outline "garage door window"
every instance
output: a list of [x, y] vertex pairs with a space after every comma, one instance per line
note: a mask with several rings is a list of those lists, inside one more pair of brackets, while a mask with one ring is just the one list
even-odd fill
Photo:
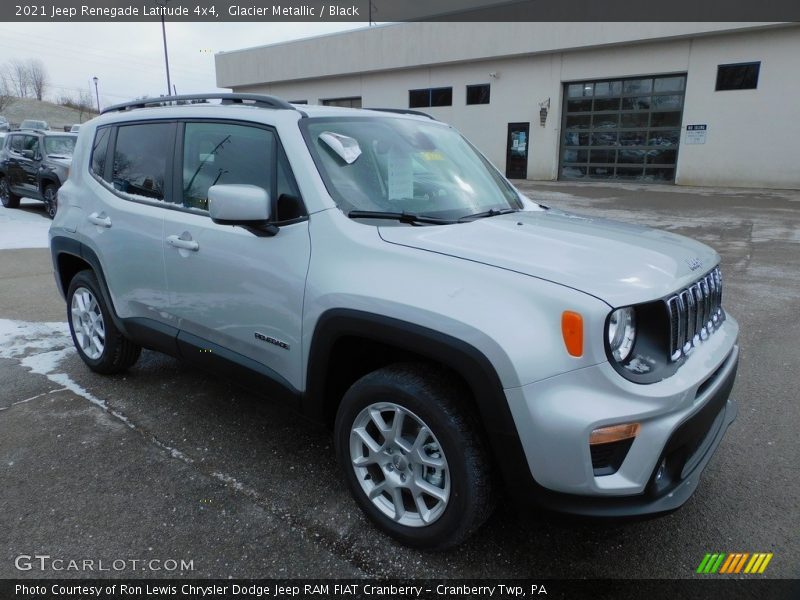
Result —
[[560, 179], [615, 179], [662, 182], [674, 180], [686, 79], [686, 75], [670, 75], [611, 80], [566, 83], [564, 98], [563, 134], [560, 159]]

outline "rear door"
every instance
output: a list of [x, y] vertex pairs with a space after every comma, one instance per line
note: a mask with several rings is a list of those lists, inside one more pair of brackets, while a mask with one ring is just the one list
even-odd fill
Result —
[[[233, 352], [232, 359], [247, 364], [246, 359], [259, 363], [300, 390], [301, 348], [301, 312], [310, 253], [308, 221], [302, 216], [280, 224], [280, 231], [273, 237], [260, 237], [243, 228], [213, 223], [208, 214], [207, 188], [215, 184], [250, 184], [265, 188], [273, 199], [273, 217], [282, 194], [300, 196], [274, 129], [265, 126], [231, 121], [190, 121], [181, 124], [177, 133], [183, 150], [178, 152], [175, 187], [182, 211], [165, 211], [164, 249], [169, 296], [169, 312], [179, 323], [182, 339], [201, 346], [207, 342]], [[192, 249], [176, 247], [170, 242], [179, 238]]]
[[86, 222], [81, 230], [100, 259], [116, 311], [123, 318], [144, 320], [140, 324], [152, 326], [153, 322], [165, 322], [167, 300], [163, 258], [163, 218], [171, 199], [172, 190], [168, 180], [174, 153], [175, 123], [166, 121], [129, 123], [97, 129], [91, 162], [93, 200], [84, 206]]
[[39, 137], [34, 135], [25, 135], [23, 139], [23, 149], [28, 156], [21, 156], [19, 161], [20, 169], [20, 181], [19, 186], [22, 194], [30, 196], [35, 198], [39, 198], [37, 182], [37, 175], [41, 162], [42, 150]]

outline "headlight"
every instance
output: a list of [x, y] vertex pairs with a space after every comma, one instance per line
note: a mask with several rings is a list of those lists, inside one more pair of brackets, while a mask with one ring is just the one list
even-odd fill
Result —
[[634, 344], [636, 334], [635, 317], [634, 309], [631, 307], [623, 307], [615, 310], [610, 316], [607, 328], [607, 338], [612, 355], [617, 362], [623, 362], [630, 354]]

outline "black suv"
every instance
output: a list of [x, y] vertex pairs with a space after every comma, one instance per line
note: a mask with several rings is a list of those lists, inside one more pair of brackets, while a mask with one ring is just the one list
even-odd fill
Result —
[[57, 190], [67, 178], [77, 137], [75, 134], [29, 130], [8, 133], [0, 153], [0, 200], [5, 208], [18, 208], [21, 196], [40, 200], [45, 203], [47, 214], [52, 218], [57, 212]]

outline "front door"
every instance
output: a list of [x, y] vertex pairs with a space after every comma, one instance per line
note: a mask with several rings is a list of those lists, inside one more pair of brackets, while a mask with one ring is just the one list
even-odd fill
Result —
[[284, 226], [273, 237], [260, 237], [238, 226], [215, 224], [208, 215], [207, 193], [210, 186], [216, 184], [243, 184], [256, 185], [268, 191], [273, 199], [284, 193], [300, 196], [273, 130], [266, 127], [224, 122], [186, 122], [178, 137], [183, 140], [182, 197], [184, 211], [165, 211], [164, 249], [170, 313], [181, 331], [194, 336], [189, 343], [200, 344], [205, 341], [265, 366], [301, 390], [301, 312], [311, 248], [307, 219]]
[[506, 176], [510, 179], [525, 179], [527, 176], [527, 170], [529, 139], [529, 123], [509, 123], [508, 128], [506, 166]]

